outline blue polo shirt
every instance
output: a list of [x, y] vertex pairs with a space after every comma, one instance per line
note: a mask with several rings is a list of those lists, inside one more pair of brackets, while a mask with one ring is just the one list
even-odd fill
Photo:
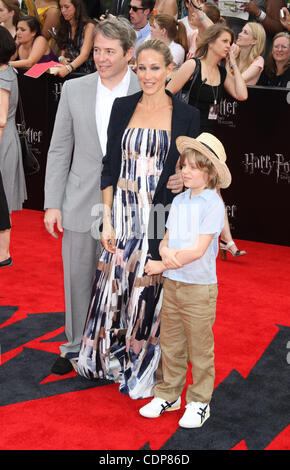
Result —
[[169, 231], [169, 237], [168, 248], [185, 249], [193, 246], [197, 241], [199, 234], [214, 234], [212, 241], [203, 256], [199, 259], [187, 264], [180, 268], [166, 271], [162, 274], [172, 280], [194, 284], [204, 284], [208, 285], [217, 283], [216, 268], [216, 258], [218, 254], [218, 238], [225, 223], [225, 208], [222, 200], [217, 193], [215, 189], [205, 189], [199, 195], [191, 197], [191, 188], [174, 198], [171, 207], [167, 221], [166, 227]]
[[135, 31], [137, 38], [134, 49], [134, 55], [135, 57], [139, 46], [145, 42], [145, 40], [150, 39], [151, 35], [151, 27], [148, 21], [147, 23], [143, 28], [139, 30], [135, 30]]

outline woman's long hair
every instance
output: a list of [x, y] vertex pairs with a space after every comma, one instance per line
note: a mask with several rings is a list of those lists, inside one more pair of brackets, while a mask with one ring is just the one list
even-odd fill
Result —
[[172, 15], [164, 14], [159, 14], [153, 17], [153, 21], [157, 23], [160, 29], [165, 29], [170, 40], [180, 44], [184, 49], [186, 55], [188, 51], [188, 46], [186, 29], [183, 23], [176, 20]]
[[[289, 48], [290, 46], [290, 37], [289, 33], [285, 32], [280, 32], [275, 35], [273, 39], [271, 48], [265, 62], [265, 68], [266, 74], [270, 77], [272, 77], [276, 75], [277, 71], [277, 66], [272, 54], [273, 47], [275, 40], [281, 37], [285, 37], [287, 38], [289, 43]], [[290, 66], [290, 56], [289, 54], [287, 63], [284, 65], [283, 70], [283, 74]]]
[[14, 26], [16, 26], [20, 18], [24, 15], [20, 8], [18, 0], [2, 0], [2, 1], [4, 5], [8, 10], [9, 12], [14, 11], [13, 19], [12, 21]]
[[199, 58], [206, 57], [208, 50], [209, 44], [219, 38], [220, 35], [225, 32], [229, 33], [231, 37], [231, 45], [234, 41], [234, 33], [229, 27], [222, 23], [218, 23], [210, 26], [201, 36], [199, 42], [198, 47], [195, 54], [195, 57]]
[[[90, 22], [95, 23], [92, 19], [88, 17], [85, 6], [82, 0], [70, 0], [75, 8], [75, 18], [77, 26], [76, 28], [76, 32], [74, 37], [73, 42], [74, 47], [78, 47], [79, 36], [80, 36], [83, 28], [86, 24]], [[66, 49], [70, 36], [71, 32], [70, 23], [64, 19], [63, 15], [61, 13], [60, 18], [60, 22], [56, 38], [56, 42], [59, 48], [62, 50]], [[57, 0], [59, 8], [60, 8], [60, 0]]]
[[[253, 36], [253, 37], [256, 41], [256, 43], [252, 46], [247, 58], [246, 64], [239, 70], [243, 73], [252, 63], [256, 58], [263, 55], [265, 51], [266, 37], [265, 29], [264, 28], [261, 24], [254, 22], [248, 22], [247, 24], [250, 28], [252, 32]], [[237, 58], [237, 63], [239, 66], [240, 56], [240, 52]]]

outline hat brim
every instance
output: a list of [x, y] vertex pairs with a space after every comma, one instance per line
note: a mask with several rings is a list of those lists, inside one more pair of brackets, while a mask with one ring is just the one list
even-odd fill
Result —
[[211, 160], [217, 171], [218, 175], [218, 186], [221, 188], [226, 188], [230, 186], [232, 179], [231, 174], [227, 166], [224, 162], [220, 161], [218, 157], [205, 145], [197, 140], [186, 136], [181, 136], [176, 139], [176, 145], [179, 152], [181, 155], [187, 148], [192, 149], [197, 151]]

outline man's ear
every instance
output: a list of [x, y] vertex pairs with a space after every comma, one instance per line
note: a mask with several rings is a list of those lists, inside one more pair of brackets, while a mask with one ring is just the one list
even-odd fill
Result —
[[130, 60], [133, 58], [134, 52], [134, 48], [132, 47], [130, 48], [126, 51], [125, 56], [129, 64]]

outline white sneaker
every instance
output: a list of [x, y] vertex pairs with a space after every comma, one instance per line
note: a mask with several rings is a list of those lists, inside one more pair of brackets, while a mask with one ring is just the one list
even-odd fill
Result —
[[210, 408], [209, 404], [198, 402], [191, 402], [186, 405], [186, 410], [179, 422], [179, 427], [190, 428], [194, 428], [201, 427], [204, 423], [210, 416]]
[[168, 411], [172, 411], [180, 409], [181, 401], [181, 397], [180, 397], [176, 400], [172, 402], [167, 401], [163, 399], [156, 397], [150, 401], [148, 404], [142, 407], [139, 411], [140, 414], [145, 417], [150, 418], [155, 418], [160, 416], [163, 412]]

